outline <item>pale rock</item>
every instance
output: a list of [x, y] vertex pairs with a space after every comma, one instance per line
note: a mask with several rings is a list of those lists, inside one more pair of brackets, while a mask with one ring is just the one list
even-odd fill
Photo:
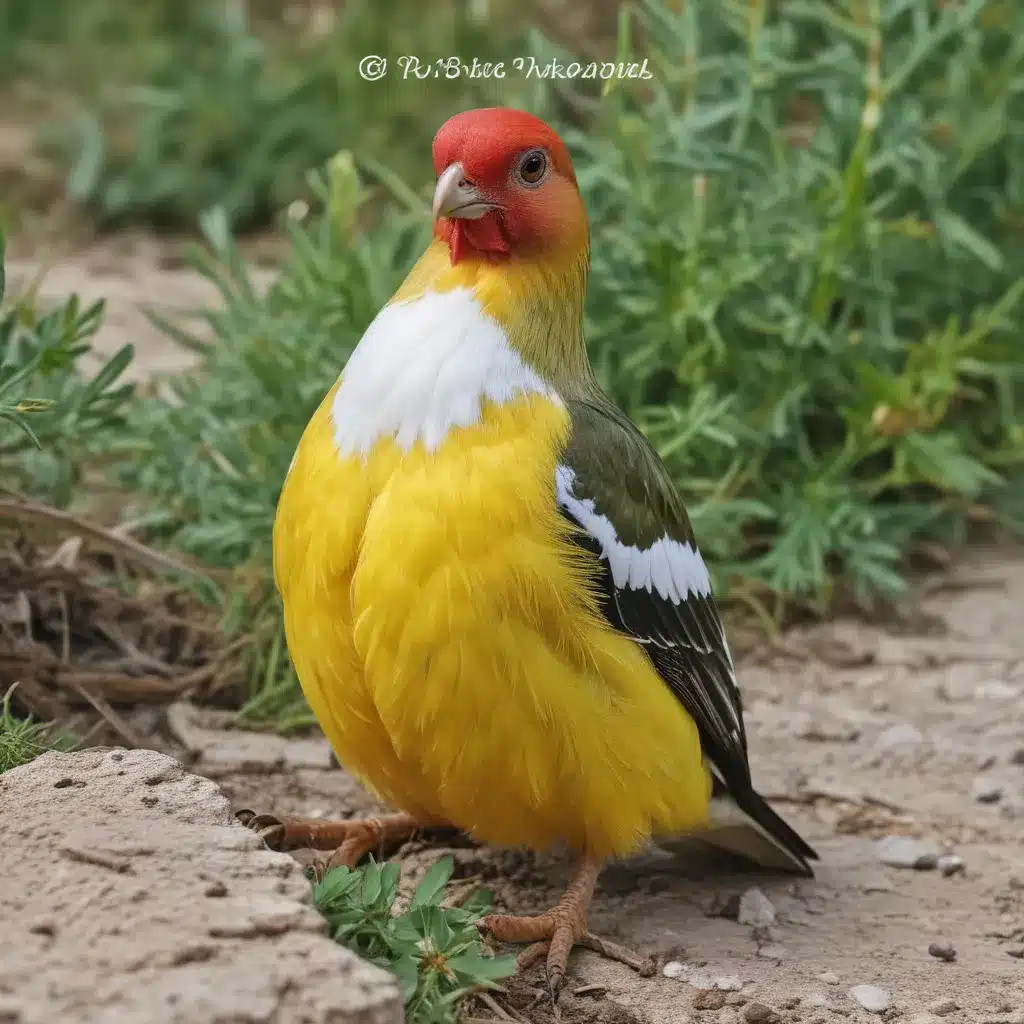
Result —
[[948, 853], [939, 856], [937, 865], [940, 872], [944, 877], [950, 877], [956, 875], [963, 875], [966, 871], [966, 864], [964, 858], [956, 854]]
[[976, 685], [974, 692], [975, 699], [997, 701], [1012, 700], [1018, 697], [1019, 691], [1014, 687], [1000, 680], [989, 680]]
[[917, 728], [910, 724], [898, 724], [883, 731], [876, 741], [876, 749], [888, 751], [900, 748], [911, 748], [919, 746], [924, 742], [925, 737]]
[[741, 924], [760, 928], [769, 927], [775, 923], [776, 913], [774, 906], [764, 893], [758, 887], [752, 887], [744, 892], [740, 898], [737, 920]]
[[932, 842], [907, 836], [889, 835], [876, 842], [876, 849], [879, 860], [887, 866], [922, 870], [931, 870], [937, 866], [939, 855], [939, 848]]
[[980, 776], [973, 781], [971, 789], [971, 796], [977, 802], [985, 804], [997, 803], [1002, 799], [1004, 792], [1004, 787], [999, 781], [988, 777]]
[[848, 993], [850, 997], [866, 1010], [871, 1013], [880, 1014], [887, 1010], [891, 1004], [890, 994], [885, 990], [875, 985], [862, 984], [852, 987]]

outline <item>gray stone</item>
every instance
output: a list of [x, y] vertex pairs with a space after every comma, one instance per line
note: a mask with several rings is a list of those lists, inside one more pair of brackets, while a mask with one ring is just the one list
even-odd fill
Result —
[[892, 867], [922, 870], [932, 870], [938, 865], [939, 849], [935, 844], [929, 841], [906, 836], [891, 835], [883, 838], [876, 843], [877, 854], [882, 863]]
[[325, 1021], [365, 1024], [400, 1024], [403, 1018], [402, 998], [394, 978], [329, 939], [322, 916], [310, 904], [310, 886], [293, 858], [268, 851], [256, 837], [233, 821], [230, 805], [216, 783], [190, 773], [168, 756], [149, 750], [95, 749], [73, 754], [49, 753], [0, 777], [0, 833], [4, 838], [4, 868], [0, 883], [0, 990], [17, 1011], [20, 1024], [75, 1020], [95, 1024], [212, 1024], [226, 1020]]
[[956, 854], [948, 853], [939, 856], [937, 865], [940, 872], [944, 877], [950, 877], [956, 875], [962, 875], [966, 873], [966, 866], [964, 858]]
[[988, 804], [997, 803], [1002, 799], [1004, 792], [1004, 786], [997, 780], [983, 776], [975, 779], [972, 784], [971, 791], [972, 798], [979, 803]]
[[849, 996], [868, 1012], [880, 1014], [887, 1010], [891, 1004], [890, 994], [878, 986], [863, 984], [852, 987], [848, 992]]
[[759, 928], [769, 927], [775, 923], [776, 915], [774, 906], [764, 893], [758, 887], [752, 887], [744, 892], [740, 898], [737, 919], [740, 924], [753, 926]]
[[928, 947], [928, 954], [935, 958], [945, 962], [953, 962], [956, 958], [956, 951], [952, 944], [946, 941], [931, 942]]
[[876, 747], [880, 750], [887, 751], [902, 748], [911, 748], [919, 746], [924, 742], [924, 736], [917, 728], [909, 724], [899, 724], [884, 730], [879, 736], [876, 742]]

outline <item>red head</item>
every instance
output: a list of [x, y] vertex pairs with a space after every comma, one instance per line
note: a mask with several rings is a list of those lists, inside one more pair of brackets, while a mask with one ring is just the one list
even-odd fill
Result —
[[485, 108], [464, 112], [449, 119], [439, 130], [432, 145], [435, 170], [439, 176], [434, 198], [435, 235], [448, 243], [453, 264], [472, 254], [494, 259], [577, 246], [586, 242], [586, 217], [567, 150], [559, 135], [541, 120], [524, 112], [507, 108]]

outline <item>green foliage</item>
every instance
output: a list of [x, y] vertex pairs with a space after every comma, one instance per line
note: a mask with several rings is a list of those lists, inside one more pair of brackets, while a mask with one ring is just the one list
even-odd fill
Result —
[[[508, 17], [473, 14], [472, 5], [456, 4], [425, 19], [414, 0], [358, 0], [335, 7], [188, 1], [168, 9], [165, 0], [152, 0], [142, 8], [161, 12], [150, 34], [135, 33], [141, 53], [129, 61], [116, 41], [111, 42], [113, 71], [99, 88], [86, 89], [84, 108], [70, 129], [57, 133], [58, 148], [71, 165], [68, 182], [69, 197], [88, 206], [101, 225], [140, 221], [160, 227], [194, 227], [200, 212], [220, 205], [235, 229], [264, 226], [303, 194], [307, 171], [323, 165], [340, 144], [370, 162], [383, 158], [403, 164], [427, 151], [441, 112], [487, 98], [489, 83], [439, 77], [426, 89], [403, 79], [398, 59], [404, 54], [489, 54], [497, 48], [515, 47]], [[388, 78], [375, 82], [363, 81], [358, 72], [360, 58], [371, 53], [390, 58]], [[104, 37], [95, 31], [94, 46]]]
[[692, 508], [702, 543], [724, 573], [753, 577], [782, 594], [824, 599], [840, 577], [864, 596], [901, 590], [901, 562], [917, 536], [961, 536], [971, 504], [999, 506], [993, 514], [1018, 527], [1024, 453], [1024, 344], [1024, 89], [1024, 8], [1011, 3], [934, 4], [916, 0], [775, 6], [702, 1], [677, 14], [648, 2], [636, 17], [648, 40], [654, 82], [643, 102], [619, 89], [605, 103], [597, 126], [570, 134], [594, 226], [588, 338], [604, 384], [655, 441]]
[[44, 313], [37, 311], [31, 294], [14, 303], [4, 304], [3, 239], [0, 235], [0, 477], [3, 489], [16, 490], [66, 505], [86, 459], [107, 447], [113, 432], [124, 426], [123, 412], [132, 394], [132, 386], [119, 381], [132, 357], [132, 346], [126, 346], [99, 366], [90, 378], [83, 376], [79, 366], [92, 352], [90, 340], [100, 325], [103, 308], [100, 302], [83, 309], [76, 296], [68, 299], [54, 310]]
[[446, 857], [433, 866], [420, 883], [406, 911], [394, 913], [401, 868], [395, 863], [379, 864], [373, 861], [354, 871], [344, 867], [330, 870], [313, 888], [313, 902], [328, 921], [333, 939], [397, 975], [403, 989], [408, 1024], [449, 1024], [456, 1020], [455, 1003], [475, 989], [488, 988], [515, 971], [513, 956], [488, 957], [475, 924], [490, 908], [490, 894], [480, 891], [459, 907], [442, 907], [453, 868], [452, 858]]
[[52, 749], [68, 749], [72, 744], [68, 737], [55, 736], [50, 725], [14, 715], [10, 705], [15, 686], [11, 686], [0, 700], [0, 774], [17, 767]]

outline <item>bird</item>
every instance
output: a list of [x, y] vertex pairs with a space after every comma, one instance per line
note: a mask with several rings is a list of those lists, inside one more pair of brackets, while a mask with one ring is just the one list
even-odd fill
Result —
[[484, 844], [538, 850], [569, 848], [577, 858], [572, 880], [558, 905], [539, 915], [490, 914], [480, 924], [494, 941], [525, 944], [520, 968], [544, 961], [552, 991], [561, 987], [572, 947], [586, 945], [636, 966], [634, 957], [589, 933], [588, 912], [603, 863], [659, 842], [694, 837], [765, 866], [808, 876], [817, 853], [758, 795], [752, 782], [741, 694], [711, 580], [682, 500], [655, 448], [600, 386], [588, 358], [583, 323], [591, 249], [587, 213], [567, 146], [548, 123], [522, 110], [486, 107], [457, 113], [437, 130], [432, 151], [436, 180], [431, 241], [396, 292], [371, 322], [302, 434], [282, 487], [273, 530], [274, 577], [282, 602], [287, 644], [302, 690], [341, 764], [396, 813], [334, 822], [248, 814], [248, 822], [276, 848], [333, 850], [328, 863], [354, 865], [369, 852], [430, 827], [456, 828]]

